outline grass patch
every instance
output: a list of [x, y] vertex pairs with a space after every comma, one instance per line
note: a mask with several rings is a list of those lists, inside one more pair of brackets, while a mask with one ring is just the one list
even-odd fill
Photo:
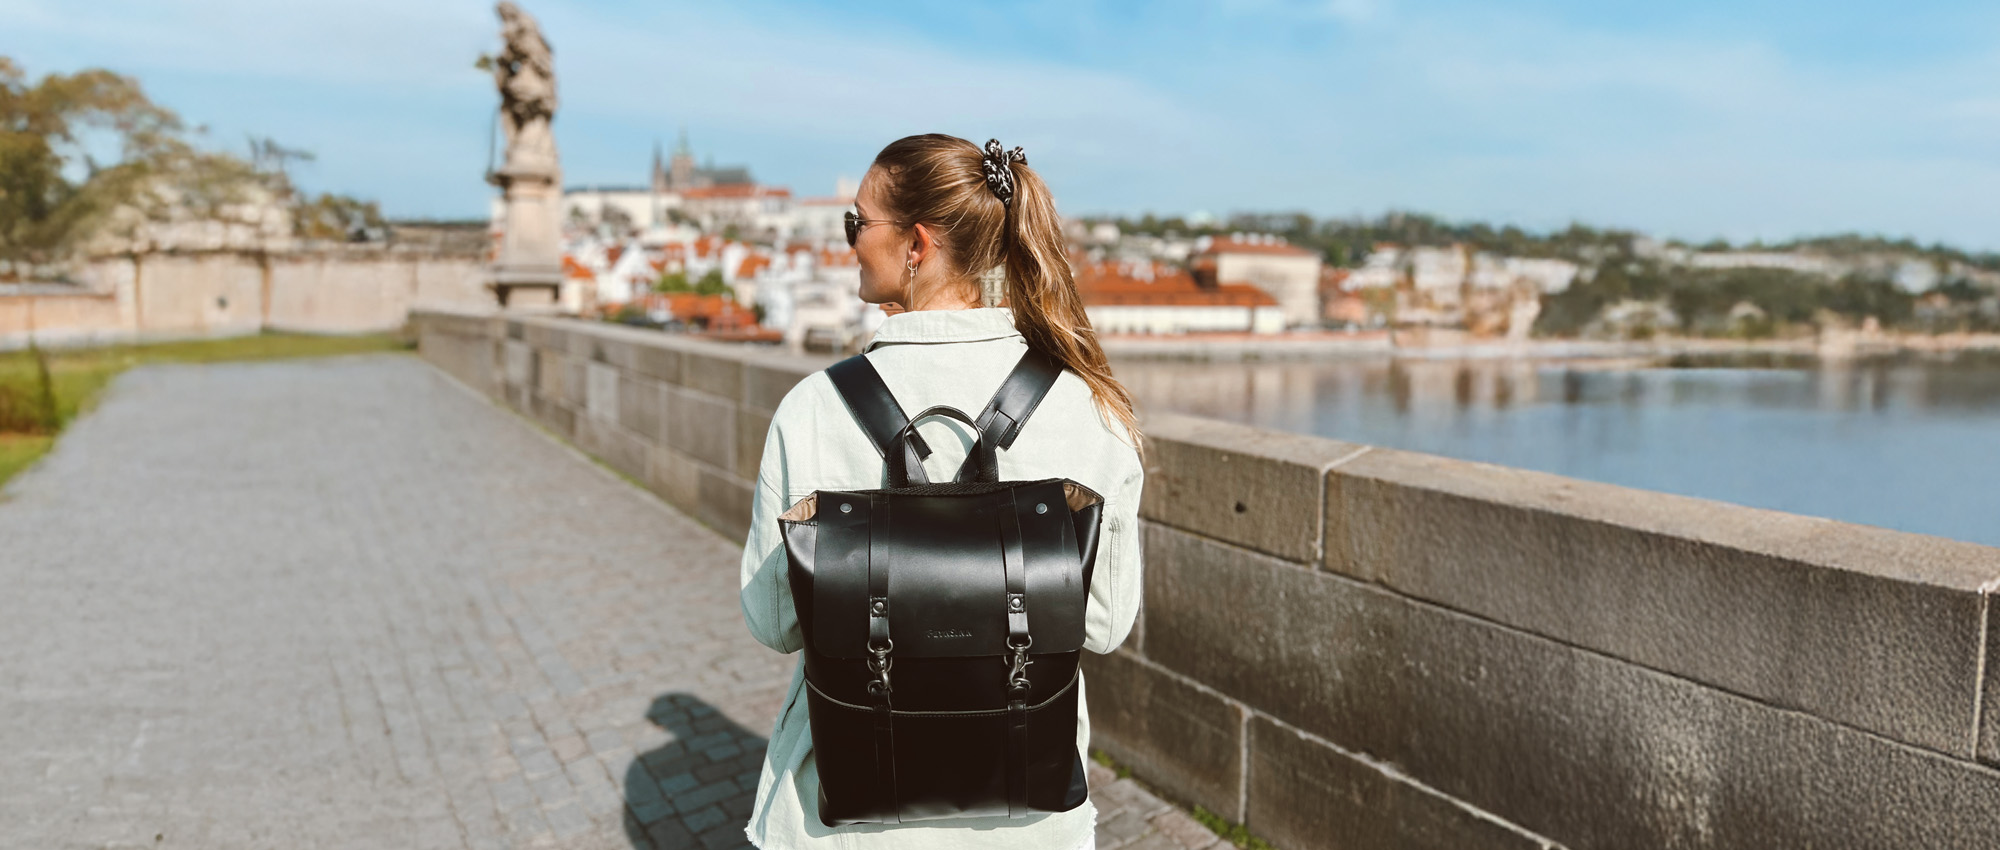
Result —
[[[268, 333], [233, 338], [109, 346], [97, 348], [42, 350], [53, 400], [53, 424], [0, 426], [0, 485], [41, 457], [52, 446], [54, 434], [78, 416], [88, 412], [109, 382], [128, 367], [149, 363], [203, 363], [272, 360], [374, 352], [407, 350], [412, 346], [397, 335], [328, 336], [282, 333]], [[15, 399], [41, 401], [46, 399], [41, 365], [34, 350], [0, 351], [0, 404]]]
[[4, 485], [13, 475], [31, 465], [45, 453], [54, 441], [53, 436], [0, 434], [0, 487]]
[[1117, 762], [1102, 749], [1093, 749], [1090, 754], [1093, 761], [1113, 771], [1119, 780], [1131, 777], [1130, 769]]
[[1195, 806], [1190, 815], [1198, 822], [1240, 850], [1276, 850], [1271, 844], [1251, 834], [1245, 826], [1227, 820], [1221, 816], [1211, 812], [1200, 806]]

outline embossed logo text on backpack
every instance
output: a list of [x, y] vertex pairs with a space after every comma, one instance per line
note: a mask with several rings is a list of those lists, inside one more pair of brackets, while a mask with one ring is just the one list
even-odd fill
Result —
[[954, 628], [936, 629], [928, 630], [927, 636], [934, 639], [941, 638], [956, 638], [971, 637], [972, 633], [966, 630]]

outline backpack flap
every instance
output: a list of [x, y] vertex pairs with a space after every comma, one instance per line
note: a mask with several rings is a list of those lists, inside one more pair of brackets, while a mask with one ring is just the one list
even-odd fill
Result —
[[816, 652], [839, 659], [868, 656], [870, 570], [887, 570], [889, 630], [896, 658], [1004, 656], [1009, 627], [1006, 564], [1010, 551], [1026, 565], [1026, 615], [1035, 653], [1075, 652], [1081, 647], [1102, 497], [1071, 481], [1054, 480], [978, 485], [948, 484], [892, 490], [818, 493], [789, 512], [783, 524], [793, 580], [795, 606]]

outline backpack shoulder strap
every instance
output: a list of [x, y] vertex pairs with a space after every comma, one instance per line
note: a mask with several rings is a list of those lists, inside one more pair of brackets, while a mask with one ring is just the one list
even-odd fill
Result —
[[[975, 420], [975, 426], [980, 435], [979, 439], [996, 449], [1011, 447], [1023, 427], [1063, 371], [1062, 366], [1035, 349], [1029, 347]], [[958, 480], [997, 480], [997, 468], [988, 476], [980, 476], [974, 468], [976, 457], [968, 457], [958, 476]]]
[[[909, 421], [878, 372], [864, 355], [856, 355], [833, 364], [826, 370], [844, 404], [877, 450], [886, 459], [891, 442]], [[913, 431], [910, 442], [921, 460], [930, 454], [929, 447]]]

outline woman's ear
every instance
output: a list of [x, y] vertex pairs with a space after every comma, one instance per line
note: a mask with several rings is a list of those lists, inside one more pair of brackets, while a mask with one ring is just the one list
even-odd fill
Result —
[[932, 236], [927, 227], [921, 223], [915, 223], [912, 227], [913, 239], [907, 259], [907, 265], [919, 265], [929, 257], [934, 246]]

